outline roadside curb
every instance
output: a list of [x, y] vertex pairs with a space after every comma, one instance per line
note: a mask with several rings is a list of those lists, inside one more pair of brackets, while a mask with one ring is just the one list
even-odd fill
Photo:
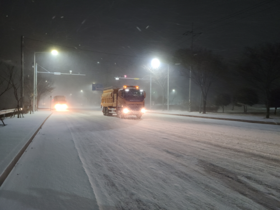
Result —
[[162, 112], [148, 112], [151, 113], [160, 114], [171, 115], [187, 117], [201, 118], [212, 119], [220, 120], [235, 121], [251, 123], [266, 124], [276, 125], [280, 125], [280, 122], [267, 122], [263, 121], [249, 120], [238, 119], [224, 118], [213, 117], [199, 116], [190, 115], [180, 114], [160, 113]]
[[18, 161], [21, 157], [24, 152], [32, 141], [44, 124], [47, 120], [52, 114], [52, 112], [43, 122], [40, 126], [35, 132], [32, 136], [26, 143], [23, 147], [10, 163], [6, 168], [2, 174], [0, 176], [0, 187], [1, 187], [5, 180], [8, 176]]

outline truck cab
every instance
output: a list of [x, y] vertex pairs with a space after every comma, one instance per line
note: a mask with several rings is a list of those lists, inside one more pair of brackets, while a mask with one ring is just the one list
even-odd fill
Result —
[[137, 86], [129, 86], [125, 85], [121, 88], [107, 89], [103, 91], [102, 97], [101, 100], [101, 105], [103, 108], [102, 110], [104, 115], [108, 115], [117, 114], [119, 118], [124, 118], [130, 115], [133, 115], [140, 119], [145, 112], [145, 102], [144, 100], [146, 95], [144, 91]]
[[54, 96], [52, 103], [52, 104], [53, 107], [51, 107], [57, 111], [66, 111], [68, 107], [67, 102], [65, 96], [59, 95], [58, 96]]

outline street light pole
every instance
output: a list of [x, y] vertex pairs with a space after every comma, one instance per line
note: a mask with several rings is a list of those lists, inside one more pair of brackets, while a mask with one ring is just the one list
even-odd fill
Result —
[[21, 107], [22, 109], [26, 108], [24, 106], [24, 36], [21, 36]]
[[150, 108], [151, 110], [152, 102], [152, 74], [150, 71]]
[[169, 64], [167, 64], [167, 110], [169, 110]]
[[[34, 109], [38, 110], [37, 103], [37, 68], [36, 57], [36, 53], [48, 53], [46, 52], [34, 52], [34, 66], [33, 64], [34, 72], [34, 77], [33, 92], [33, 112], [36, 110]], [[57, 50], [52, 50], [51, 53], [53, 55], [58, 55], [58, 54]]]
[[[169, 64], [167, 64], [167, 110], [169, 110]], [[160, 66], [160, 62], [159, 60], [155, 58], [155, 60], [154, 58], [151, 62], [152, 67], [155, 69], [159, 67]], [[151, 77], [150, 79], [150, 88], [151, 86]], [[150, 91], [151, 93], [151, 88]], [[151, 102], [151, 97], [150, 100]]]
[[38, 69], [38, 65], [36, 62], [35, 68], [36, 66], [36, 70], [35, 85], [35, 108], [37, 112], [38, 110], [38, 100], [37, 95], [38, 97], [37, 85], [37, 81], [38, 77], [37, 76], [38, 72], [37, 69], [38, 71], [37, 67]]
[[190, 69], [189, 83], [189, 112], [191, 112], [191, 71]]
[[[153, 58], [155, 59], [152, 59], [151, 63], [151, 67], [154, 69], [156, 69], [160, 66], [160, 62], [157, 58]], [[152, 96], [152, 73], [150, 69], [150, 108], [151, 110]]]
[[33, 66], [34, 70], [34, 73], [33, 76], [34, 74], [33, 78], [34, 76], [33, 81], [33, 105], [32, 109], [34, 113], [35, 111], [35, 101], [36, 87], [36, 51], [34, 54], [34, 62]]

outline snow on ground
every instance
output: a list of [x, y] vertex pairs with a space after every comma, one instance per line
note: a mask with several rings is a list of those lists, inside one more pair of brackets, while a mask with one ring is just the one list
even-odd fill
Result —
[[23, 118], [7, 118], [3, 121], [8, 125], [4, 126], [0, 125], [0, 174], [2, 174], [5, 169], [26, 143], [33, 135], [40, 126], [44, 121], [51, 113], [50, 111], [40, 111], [33, 114], [25, 114]]
[[280, 145], [280, 131], [279, 126], [219, 120], [193, 118], [147, 113], [141, 120], [102, 116], [100, 111], [73, 111], [65, 113], [54, 113], [40, 131], [16, 167], [0, 189], [0, 205], [8, 209], [97, 209], [97, 203], [100, 210], [123, 209], [251, 209], [277, 209], [280, 205], [280, 157], [279, 153]]
[[196, 117], [215, 118], [223, 118], [239, 120], [248, 120], [262, 122], [267, 122], [274, 123], [279, 125], [280, 123], [280, 117], [279, 113], [276, 115], [271, 113], [269, 119], [265, 118], [265, 112], [263, 109], [262, 112], [258, 112], [242, 113], [239, 108], [238, 110], [232, 111], [227, 110], [225, 111], [229, 111], [224, 113], [220, 111], [221, 112], [208, 112], [204, 114], [197, 112], [193, 112], [177, 110], [147, 110], [148, 112], [153, 113], [173, 114], [180, 115], [187, 115]]
[[280, 171], [279, 164], [279, 135], [278, 126], [254, 125], [246, 123], [226, 122], [211, 120], [191, 119], [169, 116], [148, 115], [142, 120], [121, 120], [117, 118], [109, 118], [105, 121], [93, 114], [85, 117], [83, 113], [79, 113], [80, 117], [69, 116], [69, 126], [79, 153], [95, 192], [101, 209], [113, 208], [120, 209], [244, 209], [258, 209], [275, 208], [280, 205], [279, 197], [280, 183], [278, 175]]
[[52, 209], [56, 210], [63, 209], [71, 210], [84, 209], [98, 209], [95, 197], [87, 177], [85, 173], [75, 148], [73, 140], [69, 131], [65, 124], [66, 120], [64, 114], [58, 115], [53, 114], [47, 121], [43, 127], [39, 132], [9, 176], [0, 188], [0, 209], [15, 209], [25, 210], [34, 209], [47, 210]]

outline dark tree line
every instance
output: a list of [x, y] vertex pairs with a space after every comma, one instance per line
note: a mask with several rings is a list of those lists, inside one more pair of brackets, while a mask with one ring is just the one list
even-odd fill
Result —
[[266, 107], [266, 118], [269, 118], [270, 112], [270, 107], [275, 107], [275, 113], [278, 106], [280, 106], [279, 102], [280, 90], [280, 43], [276, 43], [272, 44], [268, 43], [253, 47], [245, 48], [244, 52], [241, 58], [234, 63], [229, 71], [225, 64], [220, 57], [210, 51], [203, 49], [198, 49], [194, 50], [188, 49], [181, 49], [176, 52], [174, 56], [175, 62], [180, 62], [184, 67], [184, 75], [187, 80], [190, 76], [189, 72], [192, 72], [191, 78], [200, 88], [203, 101], [203, 113], [207, 112], [206, 111], [207, 98], [211, 85], [214, 83], [219, 83], [220, 80], [225, 81], [228, 85], [231, 95], [223, 92], [215, 96], [215, 101], [216, 105], [223, 107], [227, 105], [231, 102], [236, 105], [240, 105], [244, 107], [244, 112], [247, 112], [247, 105], [251, 106], [259, 102], [259, 96], [265, 100], [264, 102]]
[[190, 78], [190, 70], [191, 72], [191, 77], [194, 82], [198, 85], [201, 91], [202, 101], [203, 113], [206, 113], [207, 98], [209, 93], [210, 88], [213, 83], [217, 82], [217, 78], [222, 76], [225, 71], [226, 67], [221, 58], [210, 51], [205, 49], [192, 50], [190, 49], [181, 49], [176, 52], [175, 57], [175, 62], [181, 63], [184, 67], [183, 74], [186, 78]]
[[272, 99], [272, 92], [280, 86], [280, 43], [271, 44], [267, 43], [253, 48], [246, 48], [242, 58], [239, 62], [238, 60], [237, 69], [239, 75], [245, 79], [251, 87], [258, 91], [265, 98], [266, 112], [266, 118], [269, 118]]

